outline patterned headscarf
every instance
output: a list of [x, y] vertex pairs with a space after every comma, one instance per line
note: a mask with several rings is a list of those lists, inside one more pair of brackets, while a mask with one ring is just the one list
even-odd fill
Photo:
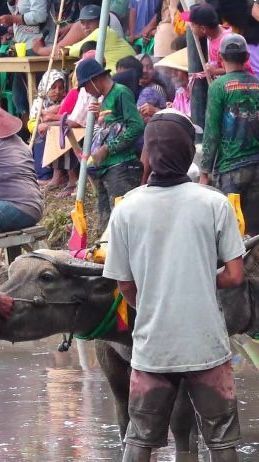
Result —
[[63, 72], [54, 69], [50, 71], [50, 73], [48, 81], [47, 80], [47, 72], [44, 74], [39, 84], [38, 89], [38, 95], [34, 101], [33, 102], [30, 112], [30, 119], [35, 119], [39, 110], [41, 101], [41, 98], [44, 97], [44, 93], [46, 92], [46, 96], [43, 100], [43, 107], [41, 108], [45, 109], [49, 107], [54, 104], [51, 100], [47, 95], [56, 81], [61, 80], [65, 83], [65, 77], [63, 73]]

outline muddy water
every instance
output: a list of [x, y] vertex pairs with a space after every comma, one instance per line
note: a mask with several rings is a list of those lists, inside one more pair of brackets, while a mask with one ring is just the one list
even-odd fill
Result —
[[[121, 462], [120, 444], [113, 403], [109, 388], [97, 364], [92, 343], [84, 344], [85, 353], [79, 357], [75, 342], [69, 353], [57, 353], [56, 348], [60, 336], [45, 340], [12, 346], [4, 342], [0, 343], [1, 362], [0, 367], [1, 376], [0, 383], [0, 462], [88, 462], [106, 461]], [[245, 462], [259, 462], [259, 344], [254, 344], [241, 337], [235, 342], [234, 366], [236, 371], [242, 430], [244, 440], [239, 449], [241, 460]], [[174, 462], [174, 445], [171, 437], [169, 447], [153, 455], [153, 462]], [[203, 462], [208, 461], [207, 451], [203, 451], [201, 458]]]

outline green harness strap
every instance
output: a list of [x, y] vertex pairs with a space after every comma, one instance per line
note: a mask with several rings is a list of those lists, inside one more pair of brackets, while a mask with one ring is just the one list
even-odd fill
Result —
[[100, 323], [92, 332], [84, 334], [85, 333], [75, 335], [75, 338], [89, 341], [95, 339], [100, 339], [111, 330], [114, 326], [117, 320], [117, 311], [123, 299], [123, 297], [121, 293], [119, 293], [119, 294], [115, 299], [112, 305], [107, 313], [103, 319]]

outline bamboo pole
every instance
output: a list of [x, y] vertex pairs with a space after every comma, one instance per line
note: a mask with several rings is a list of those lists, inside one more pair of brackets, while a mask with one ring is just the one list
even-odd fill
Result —
[[[208, 84], [210, 85], [212, 81], [212, 79], [206, 68], [206, 63], [202, 49], [199, 38], [198, 37], [195, 33], [190, 23], [190, 28], [192, 32], [195, 43], [203, 69], [205, 73]], [[185, 12], [189, 10], [186, 0], [180, 0], [180, 2]]]
[[[93, 135], [95, 120], [95, 115], [89, 111], [87, 115], [86, 126], [86, 131], [84, 141], [83, 151], [85, 155], [82, 160], [80, 166], [80, 171], [78, 183], [77, 194], [76, 201], [83, 201], [85, 196], [87, 179], [87, 157], [90, 155]], [[98, 36], [96, 52], [96, 60], [103, 66], [104, 52], [105, 48], [106, 34], [109, 20], [109, 16], [110, 6], [111, 0], [103, 0], [102, 5], [101, 13]], [[96, 102], [96, 98], [92, 98], [91, 102]]]
[[65, 0], [61, 0], [60, 5], [55, 34], [54, 40], [51, 53], [49, 62], [47, 72], [46, 84], [42, 95], [39, 95], [41, 99], [38, 114], [37, 114], [35, 126], [32, 135], [29, 146], [32, 150], [34, 144], [41, 116], [43, 105], [44, 98], [46, 97], [47, 90], [50, 73], [52, 68], [56, 52], [57, 45], [60, 28], [60, 25], [62, 18], [64, 7]]

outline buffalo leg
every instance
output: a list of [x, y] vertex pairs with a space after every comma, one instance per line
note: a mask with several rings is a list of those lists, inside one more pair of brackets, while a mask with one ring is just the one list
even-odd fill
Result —
[[170, 421], [170, 427], [175, 439], [176, 451], [176, 462], [186, 462], [184, 461], [198, 462], [198, 429], [195, 416], [195, 412], [188, 394], [186, 383], [183, 379], [179, 387]]
[[129, 363], [123, 360], [119, 355], [107, 342], [101, 341], [95, 341], [96, 352], [98, 360], [111, 388], [115, 401], [116, 411], [120, 434], [122, 441], [124, 439], [129, 421], [128, 406], [129, 388], [130, 376], [129, 378], [130, 370]]
[[151, 448], [146, 448], [132, 445], [126, 444], [122, 462], [150, 462], [151, 452]]
[[238, 462], [239, 460], [237, 453], [235, 449], [236, 448], [230, 448], [226, 449], [220, 450], [215, 450], [211, 451], [211, 462]]

